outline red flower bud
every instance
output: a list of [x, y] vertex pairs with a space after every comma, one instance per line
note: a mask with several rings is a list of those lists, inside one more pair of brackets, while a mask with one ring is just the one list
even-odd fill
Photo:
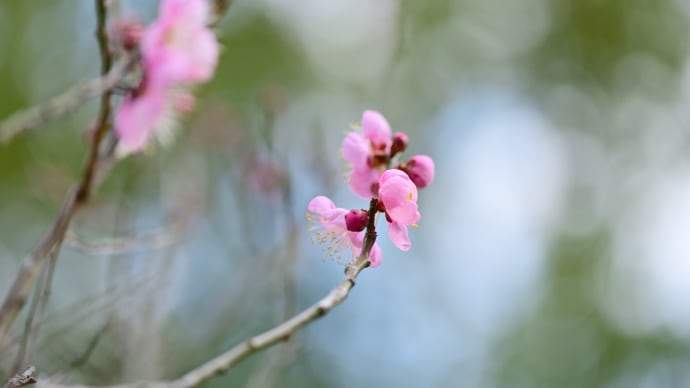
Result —
[[405, 133], [401, 132], [396, 132], [393, 136], [390, 154], [391, 158], [397, 154], [405, 151], [409, 143], [409, 138]]
[[435, 166], [433, 161], [429, 156], [423, 155], [417, 155], [413, 157], [406, 163], [400, 167], [409, 177], [419, 190], [431, 184], [433, 180], [435, 171]]
[[346, 226], [348, 231], [359, 232], [363, 230], [367, 227], [369, 220], [369, 215], [367, 211], [362, 209], [353, 209], [348, 212], [345, 216]]

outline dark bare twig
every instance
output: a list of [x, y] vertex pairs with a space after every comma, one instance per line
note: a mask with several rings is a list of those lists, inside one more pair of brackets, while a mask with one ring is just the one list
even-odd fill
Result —
[[[106, 163], [109, 159], [114, 147], [108, 147], [108, 153], [101, 158], [99, 152], [101, 144], [109, 127], [110, 105], [111, 92], [108, 88], [101, 97], [101, 106], [94, 136], [89, 155], [82, 178], [75, 188], [69, 191], [64, 200], [60, 211], [52, 227], [30, 254], [25, 257], [11, 287], [9, 292], [0, 308], [0, 349], [4, 346], [7, 335], [19, 312], [25, 304], [29, 293], [36, 279], [38, 272], [43, 265], [48, 254], [54, 249], [59, 249], [72, 218], [80, 206], [86, 204], [94, 184], [94, 178], [101, 178], [98, 173], [109, 170], [110, 165]], [[99, 42], [102, 64], [102, 75], [108, 74], [112, 63], [112, 59], [107, 47], [107, 38], [105, 26], [107, 17], [106, 0], [95, 0], [97, 19], [96, 34]]]
[[[109, 127], [108, 121], [110, 116], [111, 110], [110, 100], [112, 96], [112, 90], [106, 90], [101, 96], [99, 113], [86, 167], [77, 191], [76, 202], [83, 203], [87, 201], [92, 188], [92, 183], [99, 157], [101, 143]], [[108, 45], [108, 38], [106, 29], [107, 11], [106, 0], [95, 0], [95, 4], [97, 19], [97, 25], [95, 33], [97, 38], [101, 59], [101, 75], [105, 75], [109, 72], [112, 65], [112, 59]]]

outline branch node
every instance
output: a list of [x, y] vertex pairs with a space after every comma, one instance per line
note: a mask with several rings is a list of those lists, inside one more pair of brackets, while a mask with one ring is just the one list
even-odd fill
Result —
[[22, 387], [30, 385], [35, 384], [37, 381], [33, 375], [36, 370], [35, 366], [30, 366], [21, 373], [18, 373], [8, 380], [9, 381], [5, 384], [5, 388], [13, 388]]

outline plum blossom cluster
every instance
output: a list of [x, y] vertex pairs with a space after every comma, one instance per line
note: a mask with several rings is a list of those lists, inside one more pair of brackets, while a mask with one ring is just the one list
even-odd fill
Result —
[[145, 28], [137, 28], [135, 23], [122, 23], [115, 27], [120, 34], [120, 45], [126, 49], [139, 49], [143, 74], [140, 84], [126, 96], [116, 112], [114, 120], [115, 129], [121, 143], [128, 152], [140, 152], [154, 135], [165, 135], [171, 128], [177, 116], [191, 110], [194, 104], [194, 98], [190, 88], [195, 85], [206, 82], [212, 77], [218, 61], [219, 46], [214, 33], [206, 26], [209, 19], [209, 6], [207, 0], [161, 0], [157, 19]]
[[[409, 137], [401, 132], [392, 133], [389, 123], [379, 112], [368, 110], [363, 113], [360, 126], [346, 136], [342, 144], [342, 155], [351, 166], [351, 171], [348, 178], [348, 185], [355, 194], [371, 201], [374, 215], [365, 209], [350, 209], [338, 208], [328, 197], [318, 196], [311, 200], [308, 206], [307, 220], [316, 224], [310, 228], [315, 232], [314, 240], [328, 245], [328, 254], [340, 261], [346, 256], [351, 260], [360, 256], [364, 245], [367, 228], [373, 223], [378, 212], [384, 214], [388, 225], [389, 236], [394, 245], [405, 252], [411, 248], [408, 226], [415, 226], [421, 217], [417, 206], [418, 190], [426, 187], [432, 183], [435, 170], [434, 161], [427, 155], [416, 155], [406, 160], [402, 160], [402, 155], [409, 145]], [[380, 247], [374, 243], [368, 255], [372, 268], [381, 264], [382, 254]]]

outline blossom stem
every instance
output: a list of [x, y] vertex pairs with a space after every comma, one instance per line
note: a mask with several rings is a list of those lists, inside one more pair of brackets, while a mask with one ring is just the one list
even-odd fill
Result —
[[366, 230], [365, 238], [360, 256], [358, 257], [358, 261], [368, 260], [371, 250], [376, 240], [377, 236], [376, 228], [376, 224], [378, 209], [378, 198], [372, 198], [370, 202], [370, 206], [368, 211], [369, 215], [369, 221]]

